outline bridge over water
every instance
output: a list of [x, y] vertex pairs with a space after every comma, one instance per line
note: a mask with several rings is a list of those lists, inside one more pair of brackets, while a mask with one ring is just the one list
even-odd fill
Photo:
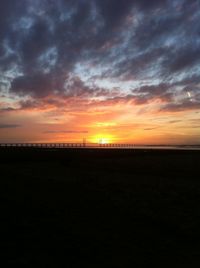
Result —
[[135, 145], [133, 144], [118, 144], [110, 143], [106, 144], [90, 143], [0, 143], [0, 147], [25, 147], [44, 148], [135, 148]]
[[0, 148], [51, 148], [79, 148], [108, 148], [129, 149], [170, 149], [189, 150], [200, 150], [200, 145], [139, 145], [123, 143], [107, 143], [103, 144], [95, 143], [0, 143]]

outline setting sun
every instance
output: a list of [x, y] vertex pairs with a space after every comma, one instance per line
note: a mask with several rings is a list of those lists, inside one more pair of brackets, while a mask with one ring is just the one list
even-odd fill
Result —
[[99, 144], [106, 144], [111, 143], [108, 141], [110, 140], [106, 138], [102, 138], [99, 140]]
[[94, 135], [96, 136], [91, 137], [90, 141], [93, 143], [104, 144], [108, 144], [113, 142], [113, 136], [108, 134], [107, 135], [103, 135], [102, 133], [102, 135], [98, 134], [99, 135]]

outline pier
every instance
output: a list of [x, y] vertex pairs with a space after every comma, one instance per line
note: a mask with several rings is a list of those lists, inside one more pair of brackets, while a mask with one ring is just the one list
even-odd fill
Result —
[[22, 147], [41, 148], [133, 148], [136, 146], [133, 144], [121, 144], [109, 143], [105, 144], [91, 143], [0, 143], [0, 147]]

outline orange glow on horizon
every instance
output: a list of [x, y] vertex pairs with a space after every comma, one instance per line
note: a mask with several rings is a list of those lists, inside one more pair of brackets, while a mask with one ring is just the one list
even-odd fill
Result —
[[[166, 112], [157, 112], [153, 104], [146, 106], [129, 105], [121, 103], [120, 106], [113, 104], [105, 108], [96, 104], [95, 108], [90, 106], [86, 109], [82, 109], [81, 104], [79, 110], [75, 110], [73, 106], [71, 111], [63, 109], [48, 110], [30, 109], [28, 110], [10, 111], [6, 113], [6, 117], [1, 117], [1, 124], [6, 126], [8, 123], [17, 127], [0, 128], [0, 138], [1, 142], [43, 142], [82, 143], [84, 138], [87, 143], [106, 144], [114, 143], [151, 144], [195, 144], [199, 143], [199, 114], [195, 111], [174, 113]], [[180, 119], [184, 117], [184, 120]]]
[[114, 142], [114, 136], [110, 134], [99, 134], [95, 135], [89, 138], [88, 141], [93, 143], [104, 144], [109, 144]]

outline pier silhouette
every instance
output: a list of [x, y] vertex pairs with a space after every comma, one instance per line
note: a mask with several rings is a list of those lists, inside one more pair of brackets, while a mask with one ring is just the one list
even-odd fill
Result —
[[200, 145], [149, 145], [142, 145], [127, 143], [87, 143], [84, 139], [83, 142], [78, 143], [72, 142], [74, 143], [0, 143], [0, 148], [28, 148], [59, 149], [128, 149], [133, 150], [138, 149], [151, 150], [149, 149], [155, 150], [153, 149], [178, 150], [200, 150]]
[[134, 148], [135, 146], [134, 144], [108, 143], [103, 144], [101, 143], [88, 143], [85, 142], [81, 143], [0, 143], [0, 147], [25, 147], [44, 148]]

